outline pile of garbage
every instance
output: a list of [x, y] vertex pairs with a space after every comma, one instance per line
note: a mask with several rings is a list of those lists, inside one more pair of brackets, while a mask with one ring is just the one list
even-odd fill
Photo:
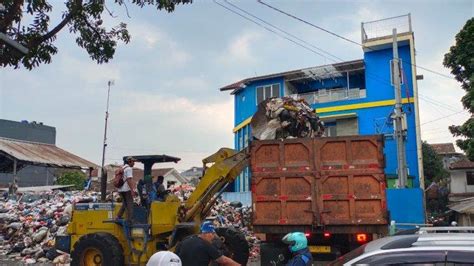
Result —
[[53, 192], [44, 192], [40, 194], [31, 194], [25, 193], [19, 200], [9, 200], [5, 202], [0, 202], [0, 256], [6, 259], [21, 261], [26, 264], [31, 264], [51, 262], [55, 264], [65, 264], [69, 262], [69, 254], [65, 253], [54, 248], [56, 235], [62, 235], [66, 234], [66, 227], [72, 214], [72, 203], [87, 200], [94, 201], [93, 197], [88, 192], [66, 192], [57, 191]]
[[[0, 201], [0, 257], [18, 261], [27, 264], [46, 263], [51, 262], [55, 264], [65, 264], [70, 262], [69, 254], [55, 249], [55, 236], [66, 234], [66, 227], [72, 214], [72, 204], [79, 202], [94, 202], [98, 200], [98, 193], [89, 191], [83, 191], [67, 192], [55, 191], [53, 192], [43, 192], [39, 194], [24, 194], [22, 198], [16, 200]], [[251, 249], [250, 254], [250, 260], [256, 259], [259, 255], [259, 241], [251, 229], [251, 208], [237, 204], [218, 199], [210, 214], [214, 219], [217, 226], [232, 226], [244, 233]], [[182, 201], [187, 200], [195, 188], [191, 185], [181, 185], [170, 189]], [[112, 194], [108, 194], [108, 199], [112, 199]], [[117, 194], [113, 198], [118, 199]]]
[[249, 260], [253, 261], [257, 260], [260, 254], [260, 241], [255, 235], [252, 230], [251, 223], [251, 208], [247, 206], [242, 206], [241, 202], [229, 202], [219, 199], [216, 203], [214, 207], [211, 211], [211, 216], [216, 217], [215, 222], [217, 226], [226, 227], [233, 227], [237, 229], [244, 234], [250, 248], [250, 255]]
[[250, 125], [252, 129], [252, 134], [255, 139], [262, 140], [282, 139], [293, 138], [310, 138], [319, 137], [324, 134], [324, 123], [320, 119], [315, 110], [308, 105], [303, 99], [296, 100], [289, 97], [271, 98], [266, 100], [259, 104], [257, 110], [252, 119]]
[[[219, 198], [210, 212], [209, 218], [212, 218], [217, 227], [234, 227], [244, 234], [250, 248], [250, 256], [249, 261], [256, 261], [260, 255], [260, 240], [255, 235], [252, 230], [252, 226], [251, 221], [252, 215], [250, 206], [244, 206], [239, 202], [229, 202]], [[194, 187], [187, 185], [182, 185], [171, 188], [172, 193], [179, 197], [181, 201], [187, 200], [194, 190]]]

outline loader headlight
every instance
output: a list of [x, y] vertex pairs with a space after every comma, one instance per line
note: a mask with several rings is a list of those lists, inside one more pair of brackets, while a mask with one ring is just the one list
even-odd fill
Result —
[[145, 229], [143, 228], [132, 228], [131, 232], [131, 236], [134, 238], [143, 238], [145, 235]]

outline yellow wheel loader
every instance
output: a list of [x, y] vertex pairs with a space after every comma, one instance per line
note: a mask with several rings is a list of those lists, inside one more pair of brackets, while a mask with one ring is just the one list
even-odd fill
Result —
[[[72, 265], [101, 265], [105, 266], [126, 265], [145, 265], [149, 258], [156, 252], [162, 250], [173, 250], [178, 243], [187, 236], [198, 233], [201, 222], [206, 219], [219, 196], [225, 189], [240, 173], [248, 163], [248, 154], [245, 150], [240, 152], [227, 148], [223, 148], [203, 160], [204, 172], [199, 183], [188, 199], [183, 202], [176, 196], [172, 194], [168, 195], [164, 202], [158, 201], [153, 201], [145, 206], [134, 206], [134, 223], [129, 225], [122, 220], [114, 220], [122, 204], [113, 202], [89, 203], [74, 203], [71, 219], [67, 227], [67, 235], [57, 236], [56, 241], [57, 248], [71, 254]], [[249, 254], [249, 247], [242, 233], [232, 228], [217, 228], [218, 240], [226, 255], [246, 266]], [[150, 176], [152, 165], [158, 162], [176, 161], [180, 159], [162, 154], [152, 156], [132, 156], [144, 164], [144, 176]]]

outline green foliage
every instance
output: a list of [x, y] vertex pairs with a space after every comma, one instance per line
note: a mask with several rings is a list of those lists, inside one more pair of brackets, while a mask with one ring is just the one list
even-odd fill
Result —
[[[465, 26], [461, 30], [456, 36], [456, 44], [452, 46], [447, 54], [445, 54], [443, 63], [445, 67], [450, 68], [457, 81], [461, 83], [461, 86], [466, 92], [461, 101], [465, 109], [474, 115], [474, 17], [466, 22]], [[462, 125], [455, 125], [448, 127], [454, 136], [463, 138], [457, 140], [456, 143], [466, 154], [470, 161], [474, 161], [474, 142], [473, 138], [474, 134], [474, 120], [472, 116]]]
[[[100, 0], [92, 0], [88, 1], [82, 0], [50, 1], [46, 0], [2, 0], [4, 9], [0, 11], [0, 32], [29, 49], [28, 55], [23, 55], [14, 48], [0, 42], [0, 66], [10, 66], [18, 68], [22, 65], [30, 70], [42, 64], [51, 62], [52, 56], [59, 51], [54, 44], [57, 34], [67, 26], [70, 33], [74, 35], [77, 45], [86, 50], [90, 57], [99, 64], [106, 63], [113, 58], [118, 42], [128, 43], [131, 37], [125, 23], [120, 23], [116, 26], [108, 29], [104, 26], [102, 17], [104, 13], [113, 16], [107, 8], [106, 1]], [[146, 6], [153, 6], [160, 10], [172, 12], [177, 4], [191, 3], [193, 0], [134, 0], [130, 1], [117, 0], [108, 2], [109, 6], [114, 4], [128, 10], [127, 4], [133, 4], [142, 8]], [[64, 9], [61, 21], [52, 27], [49, 14], [53, 11], [53, 6], [57, 10], [62, 4]], [[28, 24], [23, 21], [28, 21]]]
[[425, 141], [422, 144], [423, 164], [423, 168], [425, 180], [425, 188], [427, 188], [433, 181], [437, 183], [446, 183], [445, 180], [449, 175], [448, 171], [443, 168], [443, 164], [442, 159], [438, 156], [433, 148]]
[[56, 182], [57, 185], [74, 185], [73, 189], [78, 190], [83, 190], [86, 178], [86, 174], [82, 172], [78, 171], [68, 171], [70, 172], [65, 172], [60, 175]]
[[[443, 166], [442, 158], [436, 154], [435, 150], [425, 141], [422, 144], [423, 164], [423, 168], [425, 180], [425, 189], [427, 188], [434, 182], [438, 185], [436, 186], [437, 190], [437, 198], [432, 198], [426, 197], [426, 206], [428, 215], [436, 217], [443, 214], [447, 209], [448, 200], [447, 185], [448, 181], [449, 173]], [[445, 193], [440, 192], [444, 191]]]

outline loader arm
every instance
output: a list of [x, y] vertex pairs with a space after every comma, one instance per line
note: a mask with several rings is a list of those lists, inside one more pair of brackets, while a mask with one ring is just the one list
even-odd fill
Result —
[[206, 217], [217, 199], [217, 196], [224, 190], [226, 186], [233, 182], [236, 178], [248, 164], [248, 159], [249, 157], [247, 148], [239, 152], [232, 149], [226, 148], [221, 148], [220, 150], [203, 160], [204, 168], [204, 173], [199, 183], [194, 191], [184, 204], [184, 212], [181, 217], [181, 222], [201, 221]]

